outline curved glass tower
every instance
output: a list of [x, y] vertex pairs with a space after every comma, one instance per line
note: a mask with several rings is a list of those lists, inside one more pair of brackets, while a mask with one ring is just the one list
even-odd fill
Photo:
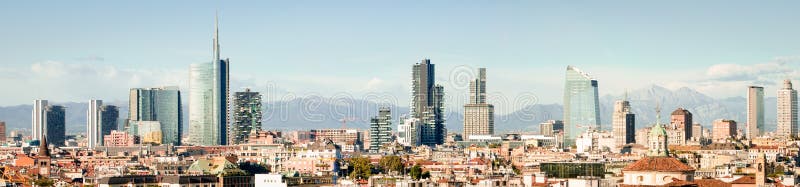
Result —
[[213, 38], [213, 59], [211, 63], [204, 63], [192, 64], [190, 67], [190, 86], [189, 131], [189, 141], [191, 144], [208, 146], [215, 145], [225, 145], [227, 142], [227, 124], [229, 117], [230, 104], [229, 89], [229, 59], [220, 59], [220, 49], [218, 33], [218, 21], [215, 25], [215, 32]]
[[578, 135], [589, 129], [600, 129], [598, 86], [597, 80], [593, 79], [587, 74], [572, 66], [568, 66], [566, 70], [566, 78], [564, 92], [564, 140], [565, 146], [569, 146], [574, 145], [575, 139]]

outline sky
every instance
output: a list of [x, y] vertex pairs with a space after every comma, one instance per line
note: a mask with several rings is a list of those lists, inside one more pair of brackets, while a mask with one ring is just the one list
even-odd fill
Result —
[[48, 2], [0, 1], [0, 49], [4, 58], [0, 64], [1, 106], [31, 104], [33, 99], [46, 99], [56, 102], [85, 102], [91, 99], [126, 102], [129, 88], [176, 85], [187, 92], [189, 64], [210, 61], [215, 11], [220, 17], [221, 56], [231, 59], [232, 92], [248, 87], [266, 93], [267, 100], [317, 95], [325, 97], [349, 96], [356, 98], [378, 94], [391, 97], [400, 105], [408, 105], [411, 65], [428, 57], [436, 66], [436, 81], [444, 86], [450, 102], [466, 102], [466, 85], [478, 67], [486, 67], [490, 99], [514, 103], [521, 97], [533, 98], [533, 102], [545, 104], [561, 103], [565, 67], [573, 64], [600, 81], [600, 95], [621, 95], [624, 91], [655, 84], [674, 89], [687, 86], [715, 98], [745, 96], [747, 85], [764, 85], [768, 97], [775, 93], [783, 79], [800, 80], [797, 63], [800, 59], [799, 1], [664, 1], [467, 1], [301, 1], [52, 1]]

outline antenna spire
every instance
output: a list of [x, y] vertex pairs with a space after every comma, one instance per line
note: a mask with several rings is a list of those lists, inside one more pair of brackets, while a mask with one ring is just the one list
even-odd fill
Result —
[[215, 63], [219, 61], [220, 57], [220, 53], [219, 36], [219, 12], [218, 9], [215, 13], [215, 26], [214, 24], [215, 29], [213, 39], [213, 59]]

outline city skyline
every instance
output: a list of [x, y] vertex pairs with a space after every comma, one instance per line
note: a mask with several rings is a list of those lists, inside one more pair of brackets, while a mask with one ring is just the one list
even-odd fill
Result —
[[[774, 96], [782, 80], [787, 77], [797, 79], [796, 63], [798, 47], [790, 44], [798, 38], [785, 38], [798, 29], [790, 24], [793, 12], [773, 10], [791, 7], [767, 5], [757, 8], [743, 21], [736, 8], [749, 7], [747, 3], [733, 3], [716, 10], [719, 16], [683, 22], [671, 22], [663, 18], [679, 15], [668, 11], [650, 12], [627, 23], [615, 22], [616, 16], [642, 12], [626, 9], [620, 12], [610, 4], [600, 4], [585, 14], [569, 14], [557, 11], [567, 8], [587, 8], [595, 3], [564, 5], [557, 3], [541, 5], [555, 10], [541, 10], [541, 14], [527, 13], [524, 8], [538, 7], [536, 3], [492, 4], [471, 3], [443, 11], [454, 14], [432, 13], [433, 17], [455, 21], [428, 20], [415, 16], [404, 19], [389, 19], [383, 23], [379, 19], [440, 8], [448, 3], [426, 3], [431, 7], [417, 7], [404, 3], [391, 4], [392, 9], [381, 3], [371, 3], [345, 8], [354, 4], [326, 4], [335, 8], [306, 15], [308, 9], [291, 9], [293, 3], [261, 5], [268, 10], [249, 17], [254, 11], [239, 4], [204, 5], [178, 16], [166, 10], [177, 4], [167, 3], [146, 16], [134, 17], [140, 13], [131, 10], [145, 5], [138, 4], [131, 7], [112, 6], [105, 10], [92, 9], [84, 13], [63, 9], [40, 13], [47, 15], [59, 13], [71, 18], [57, 24], [59, 29], [79, 40], [48, 37], [50, 32], [35, 26], [9, 21], [9, 30], [1, 31], [5, 36], [16, 36], [26, 30], [40, 30], [24, 36], [37, 36], [24, 45], [20, 39], [12, 38], [8, 46], [0, 46], [10, 54], [6, 66], [0, 69], [9, 75], [0, 78], [0, 82], [20, 90], [41, 90], [31, 94], [13, 94], [0, 100], [0, 105], [28, 104], [32, 99], [45, 98], [55, 101], [70, 102], [101, 98], [108, 102], [123, 101], [127, 88], [177, 85], [185, 92], [188, 87], [188, 64], [207, 61], [208, 55], [207, 38], [213, 25], [208, 23], [215, 10], [220, 10], [221, 24], [226, 26], [226, 55], [236, 58], [237, 67], [231, 69], [231, 87], [234, 91], [246, 86], [263, 93], [266, 84], [274, 84], [279, 93], [317, 93], [326, 97], [342, 91], [358, 95], [370, 92], [385, 92], [400, 98], [400, 106], [408, 101], [407, 93], [408, 81], [400, 76], [408, 63], [423, 58], [435, 59], [441, 72], [436, 78], [438, 82], [458, 85], [451, 75], [463, 67], [486, 67], [497, 73], [492, 89], [512, 97], [521, 93], [534, 93], [542, 104], [561, 103], [560, 94], [547, 91], [562, 87], [547, 80], [559, 75], [553, 72], [570, 64], [583, 68], [606, 83], [599, 91], [601, 95], [622, 93], [625, 89], [657, 84], [673, 89], [686, 86], [717, 98], [745, 95], [743, 90], [749, 85], [765, 86], [765, 96]], [[370, 26], [358, 32], [344, 27], [370, 24], [412, 26], [414, 22], [434, 29], [428, 33], [417, 31], [407, 35]], [[630, 27], [648, 21], [662, 24], [669, 28], [694, 28], [700, 34], [654, 31], [649, 28]], [[475, 26], [491, 28], [487, 30], [461, 31], [468, 26], [460, 23], [471, 19], [477, 8], [482, 6], [488, 9], [482, 12], [488, 18], [475, 20]], [[709, 2], [685, 10], [681, 16], [704, 18], [708, 16], [701, 9], [715, 4]], [[49, 23], [42, 16], [11, 9], [3, 13], [28, 17], [36, 23]], [[319, 14], [334, 15], [323, 20], [333, 22], [319, 26], [331, 32], [315, 32], [314, 25], [320, 22]], [[355, 75], [330, 70], [337, 68], [359, 70], [379, 68], [377, 72], [372, 71]], [[130, 24], [112, 28], [100, 27], [107, 18]], [[341, 14], [352, 10], [362, 10], [371, 6], [384, 8], [388, 11]], [[535, 26], [564, 29], [563, 36], [543, 39], [554, 34], [553, 29], [537, 30]], [[364, 49], [360, 46], [373, 46], [376, 37], [389, 41], [375, 49]], [[110, 89], [92, 92], [71, 82]], [[709, 45], [718, 46], [712, 50], [686, 50], [681, 47], [700, 47]], [[117, 11], [108, 18], [89, 17], [110, 10]], [[44, 45], [53, 42], [76, 44], [68, 49], [54, 45]], [[453, 86], [448, 92], [462, 94], [466, 86]], [[106, 40], [133, 44], [123, 47], [108, 44]], [[741, 28], [740, 21], [754, 22], [756, 27]], [[427, 47], [417, 48], [410, 44], [429, 40]], [[171, 40], [131, 40], [147, 36]], [[662, 9], [673, 10], [686, 7], [666, 4]], [[466, 45], [462, 39], [474, 36], [474, 45]], [[450, 106], [462, 106], [465, 101], [452, 99]], [[351, 39], [355, 44], [339, 43], [341, 36]], [[630, 81], [641, 76], [650, 76], [650, 81]], [[171, 21], [183, 24], [155, 29]], [[330, 37], [322, 43], [309, 43], [319, 37]], [[348, 45], [344, 49], [328, 50], [338, 44]], [[651, 31], [668, 37], [647, 37]], [[281, 72], [268, 67], [278, 65], [285, 66]], [[29, 45], [43, 46], [41, 50], [29, 50]], [[305, 57], [297, 53], [312, 53], [319, 57]], [[784, 13], [780, 14], [756, 14], [765, 11]], [[571, 45], [587, 44], [569, 51]], [[62, 94], [51, 96], [45, 94], [57, 91]], [[653, 43], [662, 47], [641, 47]], [[471, 46], [449, 50], [450, 46]], [[686, 43], [667, 41], [677, 38]], [[453, 36], [433, 39], [455, 32]], [[270, 32], [252, 33], [252, 29]], [[141, 29], [121, 30], [134, 26]], [[748, 42], [755, 45], [733, 45]], [[716, 37], [703, 37], [714, 32]], [[296, 39], [302, 36], [313, 37], [309, 39]], [[252, 20], [259, 24], [245, 25]], [[770, 46], [770, 50], [762, 50], [763, 46]], [[147, 54], [135, 57], [127, 54]], [[631, 5], [647, 8], [640, 3]], [[279, 31], [265, 28], [284, 28]], [[664, 72], [655, 75], [649, 71]], [[515, 81], [524, 82], [521, 87]], [[612, 41], [626, 41], [621, 44]]]

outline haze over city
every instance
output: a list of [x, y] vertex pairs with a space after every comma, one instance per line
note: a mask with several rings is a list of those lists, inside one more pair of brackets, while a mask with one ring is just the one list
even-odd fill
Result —
[[307, 186], [370, 187], [390, 186], [437, 187], [773, 187], [800, 186], [800, 126], [797, 91], [800, 34], [798, 2], [702, 1], [614, 2], [444, 1], [353, 1], [229, 2], [217, 1], [165, 2], [156, 1], [0, 2], [1, 45], [5, 60], [0, 69], [0, 85], [4, 85], [0, 105], [0, 186], [72, 186], [127, 187], [138, 186], [269, 187]]

